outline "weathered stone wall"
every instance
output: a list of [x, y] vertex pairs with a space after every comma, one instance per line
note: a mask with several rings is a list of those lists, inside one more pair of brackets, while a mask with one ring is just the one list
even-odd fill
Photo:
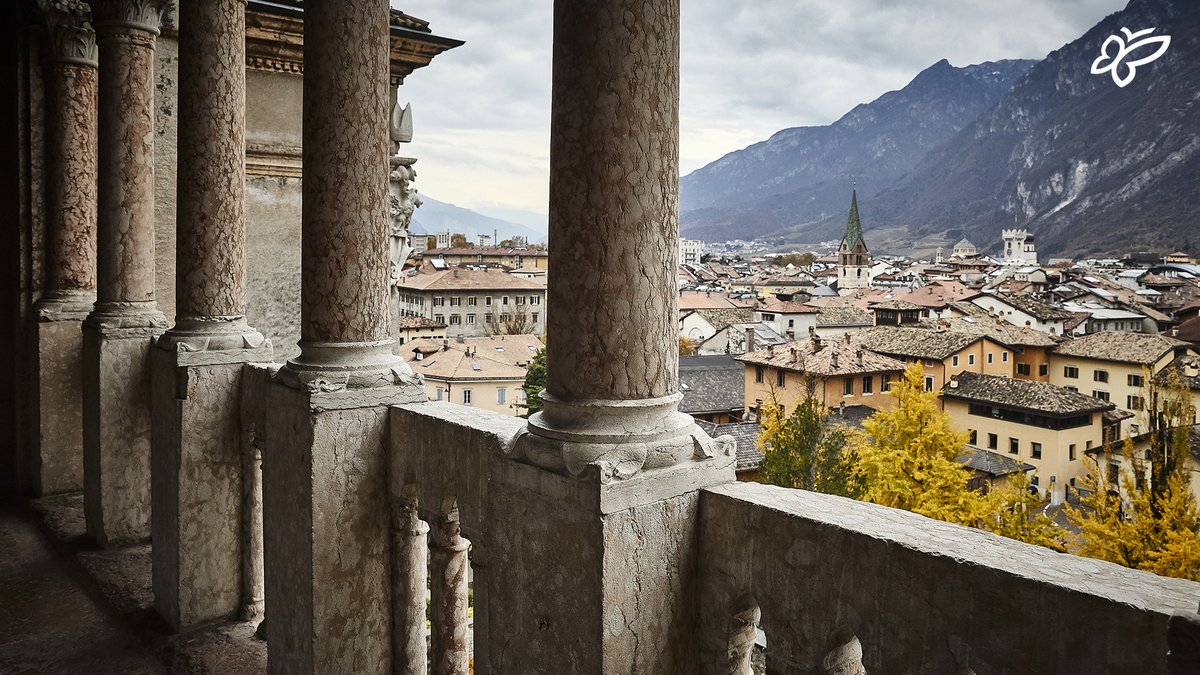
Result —
[[823, 673], [825, 657], [857, 635], [867, 673], [955, 673], [967, 668], [979, 673], [1167, 673], [1167, 625], [1173, 612], [1195, 613], [1200, 605], [1200, 584], [1134, 571], [1109, 563], [1072, 556], [897, 510], [837, 497], [749, 483], [737, 483], [704, 490], [701, 500], [700, 602], [703, 673], [724, 674], [729, 639], [735, 628], [734, 616], [756, 606], [761, 609], [761, 625], [766, 634], [768, 672]]

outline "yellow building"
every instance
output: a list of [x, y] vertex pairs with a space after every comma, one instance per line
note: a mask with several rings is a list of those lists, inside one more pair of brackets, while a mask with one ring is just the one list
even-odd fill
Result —
[[815, 395], [826, 407], [865, 405], [876, 410], [891, 407], [895, 399], [884, 394], [890, 387], [890, 383], [899, 379], [905, 367], [903, 362], [851, 344], [842, 338], [828, 339], [814, 336], [807, 339], [773, 346], [737, 357], [745, 366], [745, 404], [747, 409], [756, 410], [765, 402], [773, 399], [790, 410], [806, 396], [810, 380]]
[[396, 323], [396, 352], [401, 353], [403, 345], [418, 339], [427, 339], [440, 340], [446, 337], [446, 324], [418, 316], [401, 315], [395, 319]]
[[440, 340], [420, 339], [412, 341], [403, 348], [402, 353], [413, 372], [423, 376], [428, 397], [432, 401], [443, 400], [516, 416], [524, 410], [520, 407], [525, 401], [523, 388], [528, 364], [543, 345], [536, 335], [497, 335], [488, 337], [444, 339]]
[[[1092, 334], [1067, 341], [1050, 351], [1050, 383], [1114, 403], [1119, 409], [1136, 413], [1144, 408], [1143, 386], [1146, 374], [1156, 375], [1178, 357], [1195, 353], [1195, 348], [1188, 343], [1160, 335], [1112, 331]], [[1137, 436], [1137, 427], [1129, 426], [1121, 430], [1119, 437], [1129, 433]], [[1127, 424], [1138, 425], [1136, 418], [1130, 418]]]
[[1102, 445], [1104, 434], [1104, 413], [1115, 408], [1112, 404], [1065, 388], [1046, 383], [973, 373], [961, 373], [954, 377], [941, 392], [944, 409], [958, 427], [970, 433], [970, 446], [987, 450], [1033, 466], [1035, 473], [1030, 480], [1056, 504], [1063, 501], [1068, 486], [1072, 486], [1087, 473], [1088, 465], [1083, 460], [1085, 452]]
[[954, 376], [964, 372], [1013, 377], [1015, 362], [1013, 349], [983, 334], [949, 330], [887, 326], [879, 326], [853, 333], [850, 340], [866, 349], [910, 363], [922, 363], [926, 390], [931, 391], [939, 390]]

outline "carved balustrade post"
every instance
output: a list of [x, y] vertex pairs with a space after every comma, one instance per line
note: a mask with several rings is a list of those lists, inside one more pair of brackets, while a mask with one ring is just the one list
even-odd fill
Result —
[[426, 630], [426, 591], [428, 587], [428, 525], [419, 519], [416, 498], [410, 495], [395, 497], [392, 507], [392, 632], [394, 672], [403, 675], [427, 675], [428, 669]]
[[468, 608], [468, 554], [469, 542], [461, 536], [457, 508], [448, 513], [440, 515], [433, 527], [430, 538], [431, 618], [432, 629], [431, 644], [431, 672], [435, 675], [467, 675], [470, 657], [470, 638]]

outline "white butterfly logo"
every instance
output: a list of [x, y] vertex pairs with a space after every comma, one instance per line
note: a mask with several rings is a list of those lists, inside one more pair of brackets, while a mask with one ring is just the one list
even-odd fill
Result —
[[[1124, 87], [1134, 80], [1137, 67], [1153, 62], [1162, 56], [1169, 47], [1171, 38], [1165, 35], [1145, 38], [1139, 41], [1134, 41], [1153, 32], [1156, 28], [1145, 29], [1134, 33], [1125, 28], [1121, 28], [1121, 32], [1125, 34], [1126, 40], [1117, 35], [1110, 35], [1101, 47], [1101, 55], [1092, 64], [1090, 73], [1098, 75], [1109, 72], [1118, 87]], [[1125, 60], [1132, 52], [1157, 43], [1158, 47], [1152, 54], [1130, 61]], [[1110, 45], [1116, 45], [1117, 49], [1115, 54], [1109, 54]], [[1126, 70], [1125, 74], [1121, 74], [1120, 69], [1123, 64]]]

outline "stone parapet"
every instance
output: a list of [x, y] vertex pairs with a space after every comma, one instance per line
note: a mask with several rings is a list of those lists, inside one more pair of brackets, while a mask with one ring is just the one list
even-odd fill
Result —
[[757, 616], [766, 637], [768, 667], [773, 672], [835, 672], [825, 668], [843, 668], [847, 672], [973, 672], [1174, 673], [1168, 665], [1169, 633], [1187, 628], [1168, 629], [1174, 615], [1194, 618], [1200, 605], [1200, 585], [1062, 553], [898, 510], [833, 496], [750, 483], [732, 483], [703, 490], [700, 506], [699, 630], [702, 648], [702, 673], [726, 675], [730, 647], [740, 634], [738, 617]]

